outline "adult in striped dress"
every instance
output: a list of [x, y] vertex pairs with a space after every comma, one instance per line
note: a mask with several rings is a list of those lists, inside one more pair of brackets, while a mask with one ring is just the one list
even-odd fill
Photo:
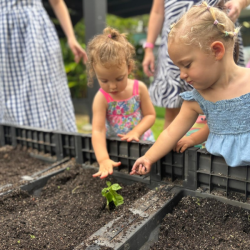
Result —
[[[178, 67], [173, 64], [168, 54], [167, 39], [171, 25], [177, 21], [182, 15], [194, 5], [198, 4], [202, 1], [198, 0], [154, 0], [150, 15], [148, 30], [147, 42], [145, 48], [145, 55], [143, 63], [143, 67], [144, 71], [147, 76], [154, 76], [154, 80], [149, 89], [151, 99], [154, 105], [157, 106], [166, 108], [164, 130], [171, 123], [179, 112], [182, 102], [179, 93], [193, 89], [184, 80], [180, 79], [180, 72]], [[231, 11], [230, 15], [232, 16], [232, 20], [235, 22], [242, 8], [246, 7], [246, 0], [233, 0], [225, 4]], [[157, 37], [161, 31], [161, 44], [159, 48], [157, 68], [155, 70], [154, 61], [155, 60], [152, 47], [155, 42]], [[243, 51], [243, 47], [241, 35], [239, 35], [239, 56], [238, 65], [245, 66]], [[224, 6], [224, 2], [217, 0], [207, 0], [207, 3], [211, 6], [219, 5], [220, 6]]]
[[[69, 131], [73, 132], [77, 131], [75, 121], [74, 112], [63, 63], [60, 45], [55, 28], [43, 7], [41, 0], [1, 0], [0, 3], [0, 106], [0, 123], [8, 123], [18, 125], [24, 125], [49, 129], [54, 130]], [[82, 58], [86, 61], [87, 57], [85, 52], [77, 42], [74, 33], [67, 8], [63, 0], [50, 0], [51, 5], [67, 37], [69, 46], [74, 54], [76, 63]]]

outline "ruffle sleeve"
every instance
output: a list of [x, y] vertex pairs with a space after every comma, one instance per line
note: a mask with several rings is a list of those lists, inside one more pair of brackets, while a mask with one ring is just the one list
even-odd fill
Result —
[[180, 93], [181, 98], [188, 101], [195, 101], [195, 99], [193, 95], [193, 91], [185, 91], [187, 92]]

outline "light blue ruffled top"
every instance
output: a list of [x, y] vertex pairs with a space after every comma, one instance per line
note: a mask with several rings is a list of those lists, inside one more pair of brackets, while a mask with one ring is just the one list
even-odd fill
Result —
[[206, 144], [206, 148], [208, 152], [214, 155], [223, 157], [228, 165], [232, 167], [250, 165], [250, 93], [232, 99], [213, 102], [206, 100], [201, 96], [197, 90], [193, 89], [194, 90], [181, 93], [180, 95], [184, 100], [191, 101], [197, 101], [206, 116], [210, 132]]

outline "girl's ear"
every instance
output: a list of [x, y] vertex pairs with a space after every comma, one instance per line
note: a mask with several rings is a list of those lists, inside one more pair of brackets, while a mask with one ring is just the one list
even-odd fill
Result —
[[223, 43], [219, 41], [214, 41], [216, 42], [213, 42], [210, 46], [212, 52], [216, 60], [221, 60], [225, 54], [225, 48]]

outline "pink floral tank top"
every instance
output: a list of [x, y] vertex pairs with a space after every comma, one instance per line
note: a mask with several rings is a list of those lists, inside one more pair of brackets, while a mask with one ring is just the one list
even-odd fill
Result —
[[[100, 92], [104, 95], [108, 103], [108, 107], [106, 117], [106, 130], [107, 128], [106, 136], [109, 137], [113, 136], [117, 136], [117, 134], [126, 134], [134, 128], [142, 119], [142, 115], [140, 106], [139, 87], [138, 80], [134, 80], [133, 92], [132, 97], [125, 100], [115, 100], [106, 92], [100, 88]], [[152, 131], [149, 129], [142, 135], [140, 139], [142, 140], [155, 141]]]

